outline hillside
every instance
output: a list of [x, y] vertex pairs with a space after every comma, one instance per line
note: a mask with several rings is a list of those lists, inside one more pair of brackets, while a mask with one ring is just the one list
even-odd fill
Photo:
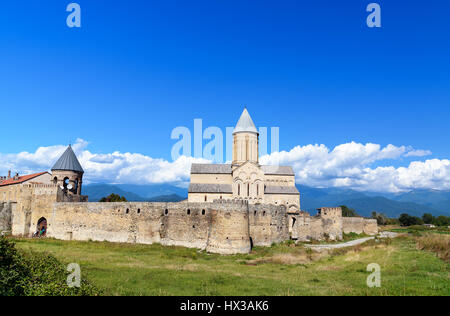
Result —
[[400, 194], [392, 196], [392, 199], [397, 201], [404, 202], [411, 202], [419, 204], [423, 204], [446, 213], [450, 215], [450, 191], [426, 190], [415, 190], [410, 192]]

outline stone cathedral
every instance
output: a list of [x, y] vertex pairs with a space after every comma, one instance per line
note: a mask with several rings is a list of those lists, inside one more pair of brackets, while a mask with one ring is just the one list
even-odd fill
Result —
[[231, 164], [192, 164], [191, 171], [191, 180], [188, 195], [188, 202], [211, 202], [217, 199], [242, 199], [251, 204], [264, 204], [285, 205], [289, 213], [298, 213], [300, 209], [300, 195], [295, 185], [295, 174], [291, 166], [265, 166], [259, 164], [259, 134], [248, 112], [245, 108], [233, 132], [233, 159]]

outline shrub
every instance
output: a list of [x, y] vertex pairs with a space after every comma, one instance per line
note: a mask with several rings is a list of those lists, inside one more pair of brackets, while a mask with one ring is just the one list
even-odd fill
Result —
[[450, 262], [450, 235], [436, 234], [429, 234], [416, 238], [417, 245], [419, 249], [424, 250], [435, 252], [437, 255], [439, 257], [447, 262]]
[[31, 276], [31, 272], [29, 270], [23, 257], [20, 256], [16, 249], [14, 244], [7, 241], [5, 237], [1, 236], [0, 239], [0, 296], [11, 296], [24, 295], [26, 287]]
[[0, 296], [76, 296], [97, 295], [101, 292], [87, 281], [83, 279], [80, 287], [69, 288], [66, 283], [68, 273], [65, 266], [50, 254], [18, 251], [13, 243], [3, 237], [0, 237]]

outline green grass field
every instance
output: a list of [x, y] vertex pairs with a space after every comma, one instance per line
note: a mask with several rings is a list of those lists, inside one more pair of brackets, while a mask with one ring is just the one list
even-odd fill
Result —
[[[164, 247], [160, 245], [144, 245], [116, 244], [104, 242], [93, 242], [61, 241], [49, 239], [34, 240], [26, 239], [14, 239], [19, 249], [51, 253], [65, 263], [75, 262], [81, 265], [82, 275], [109, 295], [222, 295], [226, 296], [241, 295], [450, 295], [450, 266], [444, 260], [437, 258], [435, 253], [418, 250], [413, 237], [401, 237], [390, 241], [374, 242], [329, 254], [317, 254], [307, 250], [302, 246], [288, 243], [265, 248], [257, 248], [249, 255], [222, 256], [180, 247]], [[365, 271], [369, 263], [378, 263], [381, 267], [381, 288], [367, 288], [366, 279], [370, 272]]]

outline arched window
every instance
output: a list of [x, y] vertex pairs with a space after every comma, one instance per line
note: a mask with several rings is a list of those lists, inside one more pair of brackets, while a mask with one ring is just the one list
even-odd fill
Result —
[[247, 189], [247, 196], [250, 196], [250, 185], [248, 182]]
[[204, 200], [206, 203], [207, 199], [207, 195], [205, 195]]
[[240, 185], [238, 182], [238, 196], [240, 196]]
[[69, 179], [68, 177], [64, 178], [63, 183], [64, 190], [65, 188], [66, 190], [69, 184]]

